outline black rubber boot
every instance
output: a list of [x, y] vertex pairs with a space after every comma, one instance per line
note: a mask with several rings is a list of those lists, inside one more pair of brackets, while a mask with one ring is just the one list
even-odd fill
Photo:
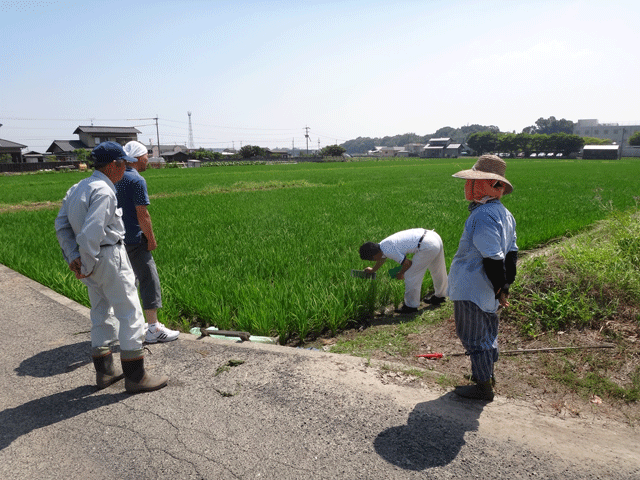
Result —
[[454, 393], [461, 397], [466, 398], [487, 401], [491, 402], [494, 398], [494, 395], [492, 387], [491, 380], [488, 380], [484, 382], [478, 383], [474, 385], [456, 386], [454, 390]]
[[122, 379], [124, 375], [122, 371], [116, 370], [113, 364], [113, 356], [111, 352], [105, 353], [107, 354], [92, 356], [92, 357], [96, 372], [96, 382], [98, 389], [103, 389]]
[[418, 308], [416, 307], [409, 307], [403, 304], [402, 308], [396, 309], [394, 311], [395, 313], [404, 314], [414, 314], [418, 312]]
[[425, 302], [431, 305], [438, 306], [445, 302], [446, 301], [446, 297], [440, 297], [433, 295], [427, 299], [425, 299]]
[[127, 392], [132, 394], [157, 390], [167, 385], [168, 377], [164, 375], [156, 376], [152, 376], [147, 373], [144, 368], [144, 357], [130, 359], [121, 359], [122, 366], [125, 378], [125, 388]]
[[[469, 375], [464, 375], [464, 378], [474, 383], [478, 383], [474, 375], [472, 374], [467, 374]], [[496, 384], [495, 375], [492, 375], [491, 379], [491, 383], [492, 387], [495, 387]]]

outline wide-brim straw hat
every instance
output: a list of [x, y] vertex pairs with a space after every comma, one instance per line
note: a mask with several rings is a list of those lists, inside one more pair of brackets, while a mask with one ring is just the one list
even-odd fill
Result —
[[493, 179], [502, 181], [505, 185], [504, 195], [513, 192], [513, 187], [509, 181], [505, 178], [506, 168], [506, 161], [495, 155], [481, 155], [478, 159], [475, 165], [469, 170], [460, 171], [452, 175], [453, 177], [467, 179]]

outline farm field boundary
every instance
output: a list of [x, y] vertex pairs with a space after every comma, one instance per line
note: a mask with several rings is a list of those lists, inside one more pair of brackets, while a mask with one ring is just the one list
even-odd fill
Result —
[[[279, 335], [281, 342], [340, 330], [371, 316], [377, 308], [402, 302], [403, 284], [382, 275], [374, 282], [349, 277], [350, 269], [365, 266], [358, 256], [358, 246], [365, 241], [378, 241], [395, 231], [416, 227], [435, 229], [444, 240], [447, 265], [455, 253], [467, 211], [462, 181], [451, 177], [456, 171], [472, 167], [473, 158], [340, 163], [238, 166], [220, 168], [151, 170], [144, 174], [153, 198], [150, 209], [159, 246], [155, 254], [163, 286], [164, 306], [160, 319], [174, 326], [210, 325], [249, 331], [256, 335]], [[521, 250], [529, 250], [554, 238], [574, 234], [607, 215], [607, 209], [623, 210], [635, 205], [640, 161], [631, 159], [605, 161], [509, 159], [506, 175], [516, 189], [503, 200], [518, 222], [518, 244]], [[53, 228], [57, 205], [68, 188], [88, 173], [65, 173], [0, 177], [0, 262], [78, 302], [88, 305], [85, 287], [71, 275], [60, 254]], [[432, 286], [427, 274], [424, 292]], [[46, 205], [42, 208], [28, 208], [35, 204]]]

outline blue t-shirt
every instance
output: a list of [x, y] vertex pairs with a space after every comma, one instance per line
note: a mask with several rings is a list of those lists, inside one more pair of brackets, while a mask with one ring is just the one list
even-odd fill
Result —
[[453, 301], [458, 300], [471, 301], [480, 307], [485, 312], [494, 313], [498, 310], [499, 302], [495, 297], [493, 287], [484, 270], [483, 259], [488, 258], [504, 261], [509, 252], [518, 250], [516, 242], [516, 223], [512, 215], [499, 200], [492, 200], [483, 205], [479, 204], [473, 205], [473, 209], [465, 223], [458, 249], [451, 264], [449, 274], [448, 296]]
[[115, 184], [117, 196], [118, 205], [123, 211], [123, 220], [125, 228], [125, 244], [138, 244], [142, 242], [142, 231], [139, 224], [136, 210], [136, 206], [149, 205], [150, 203], [147, 191], [147, 187], [145, 179], [133, 167], [127, 166], [123, 178]]

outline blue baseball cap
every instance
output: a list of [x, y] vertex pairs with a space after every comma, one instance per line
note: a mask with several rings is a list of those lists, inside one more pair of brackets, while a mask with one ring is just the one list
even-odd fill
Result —
[[96, 164], [104, 165], [120, 159], [124, 160], [130, 163], [136, 163], [137, 160], [127, 155], [122, 146], [116, 142], [111, 141], [107, 141], [101, 143], [94, 148], [91, 153], [91, 160]]

